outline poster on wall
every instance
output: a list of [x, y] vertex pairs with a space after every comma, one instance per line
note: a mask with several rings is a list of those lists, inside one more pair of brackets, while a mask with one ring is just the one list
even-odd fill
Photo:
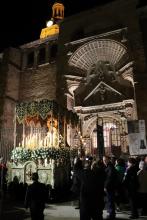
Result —
[[133, 121], [129, 121], [128, 124], [128, 133], [129, 149], [130, 155], [142, 155], [147, 154], [147, 145], [146, 136], [145, 121], [143, 120], [137, 120]]

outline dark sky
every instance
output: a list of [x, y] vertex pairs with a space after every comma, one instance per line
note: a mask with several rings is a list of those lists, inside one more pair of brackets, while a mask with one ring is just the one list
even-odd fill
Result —
[[[0, 28], [1, 28], [0, 32], [1, 36], [0, 41], [0, 52], [5, 48], [11, 46], [16, 47], [25, 43], [30, 42], [34, 40], [39, 39], [41, 28], [45, 27], [46, 22], [51, 16], [51, 8], [55, 0], [2, 0], [3, 2], [0, 7]], [[93, 7], [96, 5], [100, 5], [113, 1], [118, 1], [116, 0], [62, 0], [65, 6], [65, 16], [68, 16]], [[143, 2], [147, 2], [147, 0], [140, 0]]]

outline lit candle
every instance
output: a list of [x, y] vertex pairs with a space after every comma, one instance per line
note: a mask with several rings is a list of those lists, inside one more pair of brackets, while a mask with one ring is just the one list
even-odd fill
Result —
[[23, 137], [22, 143], [22, 147], [24, 147], [24, 139]]
[[26, 137], [26, 148], [28, 148], [28, 137]]
[[39, 148], [40, 146], [40, 149], [43, 145], [43, 140], [40, 140]]

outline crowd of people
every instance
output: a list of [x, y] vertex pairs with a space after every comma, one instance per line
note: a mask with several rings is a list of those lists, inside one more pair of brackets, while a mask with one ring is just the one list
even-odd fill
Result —
[[[104, 156], [100, 161], [91, 156], [87, 157], [81, 158], [76, 158], [73, 165], [71, 186], [70, 190], [75, 196], [78, 200], [79, 203], [77, 208], [80, 212], [80, 220], [103, 220], [103, 211], [106, 207], [108, 214], [107, 219], [114, 220], [116, 219], [116, 213], [119, 211], [123, 211], [124, 204], [130, 204], [129, 208], [131, 212], [130, 219], [136, 219], [140, 216], [147, 216], [147, 156], [140, 158], [129, 158], [126, 162], [123, 158], [119, 158]], [[25, 201], [25, 207], [30, 209], [32, 220], [43, 220], [44, 218], [43, 212], [45, 207], [45, 203], [49, 201], [49, 188], [43, 184], [38, 182], [38, 174], [36, 173], [32, 174], [32, 179], [33, 183], [29, 186], [25, 183], [20, 183], [16, 175], [11, 183], [7, 183], [7, 170], [6, 166], [0, 166], [1, 188], [11, 199], [17, 200], [21, 200]]]
[[118, 158], [104, 156], [102, 160], [96, 160], [91, 157], [85, 158], [77, 158], [74, 164], [71, 190], [77, 197], [79, 201], [79, 206], [80, 214], [80, 220], [103, 220], [103, 209], [106, 207], [108, 214], [107, 219], [116, 219], [116, 211], [120, 211], [125, 206], [122, 204], [130, 204], [130, 208], [131, 214], [129, 218], [131, 219], [135, 219], [139, 218], [139, 215], [147, 215], [147, 155], [143, 158], [129, 158], [127, 162], [121, 158], [117, 159]]

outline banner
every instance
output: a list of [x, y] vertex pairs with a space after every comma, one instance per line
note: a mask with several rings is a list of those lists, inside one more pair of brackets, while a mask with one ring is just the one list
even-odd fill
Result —
[[145, 121], [143, 120], [138, 120], [133, 121], [129, 121], [128, 124], [128, 133], [129, 149], [130, 155], [142, 155], [147, 154], [147, 145], [146, 138]]

